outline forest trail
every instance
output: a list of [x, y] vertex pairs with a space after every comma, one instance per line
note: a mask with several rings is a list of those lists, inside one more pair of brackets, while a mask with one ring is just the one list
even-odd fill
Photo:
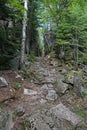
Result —
[[[16, 99], [10, 99], [4, 103], [5, 107], [5, 109], [9, 110], [13, 110], [21, 106], [22, 107], [24, 107], [29, 114], [29, 112], [31, 113], [38, 107], [45, 105], [47, 106], [47, 104], [51, 104], [56, 101], [57, 97], [58, 98], [55, 88], [55, 84], [57, 80], [58, 78], [62, 78], [61, 75], [58, 74], [59, 69], [61, 69], [61, 67], [57, 68], [56, 66], [57, 62], [55, 60], [52, 64], [51, 62], [48, 58], [44, 58], [46, 59], [39, 57], [41, 58], [37, 58], [37, 60], [33, 63], [27, 67], [26, 72], [27, 70], [27, 74], [24, 74], [24, 81], [21, 83], [15, 79], [17, 72], [13, 71], [6, 71], [2, 73], [2, 77], [3, 75], [7, 80], [8, 81], [10, 86], [14, 86], [18, 84], [21, 84], [21, 88], [18, 90], [15, 91], [17, 92], [15, 98]], [[55, 64], [54, 66], [52, 65]], [[21, 73], [20, 71], [19, 73]], [[51, 93], [48, 93], [49, 92]]]
[[[47, 57], [43, 58], [44, 57], [39, 57], [33, 62], [35, 63], [25, 63], [27, 64], [26, 68], [22, 71], [18, 72], [14, 71], [4, 71], [1, 73], [4, 78], [8, 81], [10, 88], [13, 94], [13, 88], [15, 87], [17, 90], [14, 89], [14, 96], [11, 98], [6, 99], [2, 104], [2, 108], [7, 111], [13, 112], [18, 111], [17, 116], [14, 120], [14, 126], [12, 130], [16, 130], [16, 128], [18, 128], [17, 130], [22, 130], [22, 126], [23, 118], [24, 117], [27, 115], [31, 115], [35, 112], [39, 110], [45, 109], [49, 110], [51, 108], [57, 105], [57, 104], [61, 104], [65, 106], [64, 109], [67, 107], [73, 111], [78, 110], [80, 110], [80, 105], [81, 107], [81, 109], [85, 111], [82, 113], [85, 119], [84, 113], [86, 113], [87, 111], [87, 107], [86, 105], [87, 101], [85, 97], [84, 100], [81, 98], [76, 96], [75, 93], [71, 92], [68, 87], [68, 84], [64, 82], [64, 73], [66, 73], [65, 71], [63, 74], [64, 68], [63, 69], [64, 66], [56, 59], [51, 59]], [[7, 91], [7, 94], [1, 89], [2, 96], [6, 96], [8, 97], [9, 93]], [[19, 80], [23, 78], [23, 82]], [[19, 78], [15, 78], [18, 76], [19, 76]], [[19, 87], [20, 86], [19, 90], [17, 87]], [[3, 98], [4, 97], [0, 98], [3, 99]], [[8, 88], [3, 88], [6, 89]]]

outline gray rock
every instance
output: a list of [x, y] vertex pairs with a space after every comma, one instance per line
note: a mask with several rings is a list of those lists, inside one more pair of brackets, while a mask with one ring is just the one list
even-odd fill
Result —
[[74, 91], [76, 92], [77, 96], [83, 96], [81, 95], [85, 92], [86, 95], [85, 89], [87, 91], [84, 87], [84, 84], [81, 77], [76, 73], [74, 73]]
[[52, 60], [51, 62], [51, 66], [52, 65], [56, 67], [59, 65], [58, 61], [54, 60]]
[[87, 95], [87, 88], [83, 87], [84, 86], [79, 86], [76, 91], [78, 96], [83, 96]]
[[72, 112], [65, 106], [61, 103], [60, 104], [54, 107], [53, 107], [49, 110], [45, 109], [41, 110], [39, 110], [31, 115], [32, 116], [26, 116], [25, 119], [25, 123], [23, 124], [26, 124], [25, 127], [27, 130], [71, 130], [75, 129], [77, 125], [79, 125], [80, 122], [80, 125], [83, 120], [83, 119], [78, 116], [74, 113]]
[[40, 102], [41, 104], [45, 104], [47, 101], [45, 99], [41, 99]]
[[8, 113], [0, 108], [0, 130], [11, 130], [12, 126], [13, 128], [12, 117], [12, 113], [10, 112]]
[[[30, 130], [51, 130], [50, 126], [49, 125], [49, 124], [53, 124], [52, 118], [50, 116], [46, 116], [45, 112], [47, 111], [40, 112], [42, 111], [39, 111], [35, 113], [29, 117], [26, 117], [25, 120], [26, 122], [24, 123], [26, 124], [27, 121], [28, 122], [27, 125], [28, 123], [27, 129]], [[25, 126], [25, 127], [26, 127], [27, 126]]]
[[67, 71], [64, 67], [61, 72], [61, 74], [66, 74], [67, 72]]
[[24, 88], [24, 95], [37, 95], [37, 91], [31, 90], [33, 89], [28, 89]]
[[64, 94], [68, 88], [68, 84], [64, 83], [60, 80], [60, 82], [59, 80], [56, 86], [56, 89], [57, 93], [62, 94]]
[[8, 118], [8, 114], [4, 111], [1, 109], [0, 110], [0, 130], [4, 130], [6, 126], [6, 123]]
[[8, 84], [5, 78], [1, 77], [0, 78], [0, 88], [5, 87], [9, 86], [8, 85]]
[[52, 85], [54, 83], [54, 79], [56, 78], [52, 77], [48, 76], [50, 77], [46, 77], [45, 80], [46, 83], [49, 84], [51, 83]]
[[23, 77], [21, 75], [17, 74], [15, 78], [17, 82], [18, 81], [24, 81]]
[[60, 119], [63, 119], [68, 121], [74, 126], [78, 125], [83, 122], [83, 119], [74, 113], [69, 110], [69, 108], [68, 108], [64, 105], [61, 103], [59, 104], [55, 107], [51, 108], [50, 111], [53, 117]]
[[23, 107], [18, 107], [15, 111], [14, 113], [18, 116], [23, 116], [25, 113], [25, 108]]
[[25, 67], [29, 67], [30, 66], [30, 62], [29, 61], [25, 61]]
[[51, 89], [54, 87], [53, 84], [48, 84], [48, 88]]
[[57, 95], [55, 90], [49, 90], [47, 95], [46, 98], [46, 99], [50, 100], [54, 100], [53, 101], [57, 99]]
[[83, 81], [82, 80], [81, 76], [80, 76], [76, 73], [74, 73], [74, 77], [73, 81], [74, 83], [74, 87], [78, 87], [77, 88], [84, 85]]
[[20, 65], [20, 56], [16, 56], [15, 58], [10, 61], [12, 71], [13, 70], [18, 70], [18, 69]]
[[74, 84], [74, 76], [68, 76], [67, 81], [69, 82], [67, 83]]
[[48, 91], [49, 88], [48, 88], [47, 84], [44, 84], [41, 88], [42, 91]]

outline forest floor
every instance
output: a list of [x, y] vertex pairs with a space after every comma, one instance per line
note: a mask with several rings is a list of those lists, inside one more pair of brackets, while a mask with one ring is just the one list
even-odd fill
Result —
[[14, 119], [14, 126], [12, 130], [22, 130], [23, 117], [30, 114], [31, 116], [31, 114], [39, 109], [46, 108], [48, 109], [55, 105], [56, 105], [61, 102], [67, 107], [69, 107], [71, 110], [84, 118], [86, 123], [85, 124], [86, 129], [87, 127], [87, 96], [81, 97], [76, 95], [72, 90], [68, 89], [63, 93], [59, 92], [56, 88], [57, 83], [62, 79], [63, 74], [61, 73], [64, 68], [64, 65], [61, 64], [59, 60], [55, 59], [51, 59], [47, 57], [43, 58], [39, 57], [33, 62], [35, 63], [31, 63], [27, 64], [27, 68], [26, 66], [23, 71], [14, 71], [10, 70], [6, 71], [2, 71], [0, 72], [1, 76], [5, 78], [9, 85], [9, 87], [7, 88], [1, 88], [0, 91], [0, 102], [2, 102], [0, 105], [4, 110], [13, 112], [20, 108], [24, 109], [24, 114], [21, 116], [16, 116]]

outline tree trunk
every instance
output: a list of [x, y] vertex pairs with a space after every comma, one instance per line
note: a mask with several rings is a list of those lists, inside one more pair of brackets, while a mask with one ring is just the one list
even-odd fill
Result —
[[28, 4], [28, 0], [24, 0], [24, 10], [25, 8], [24, 13], [23, 22], [22, 35], [22, 39], [21, 52], [21, 59], [20, 64], [21, 66], [20, 67], [22, 68], [24, 64], [24, 60], [25, 48], [26, 37], [26, 33], [27, 21], [27, 16]]

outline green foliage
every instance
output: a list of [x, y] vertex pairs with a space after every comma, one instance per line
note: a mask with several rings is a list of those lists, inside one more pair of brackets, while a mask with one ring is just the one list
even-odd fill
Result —
[[29, 71], [25, 66], [23, 69], [23, 73], [24, 77], [29, 77]]
[[78, 115], [83, 118], [85, 117], [85, 113], [83, 109], [77, 109], [79, 110], [75, 111], [77, 115]]
[[28, 57], [28, 61], [33, 62], [36, 60], [36, 56], [34, 52], [31, 52]]
[[17, 90], [21, 87], [19, 83], [16, 83], [14, 86], [15, 89]]
[[[1, 40], [0, 45], [0, 69], [8, 69], [10, 67], [10, 63], [11, 59], [12, 59], [16, 56], [18, 55], [18, 50], [20, 50], [20, 42], [21, 36], [20, 38], [21, 32], [21, 30], [19, 22], [17, 22], [17, 25], [15, 21], [19, 20], [20, 18], [19, 19], [15, 17], [16, 14], [20, 16], [21, 9], [20, 8], [16, 8], [16, 5], [14, 8], [11, 4], [13, 3], [11, 2], [17, 2], [15, 1], [5, 0], [1, 0], [0, 3], [0, 15], [1, 13], [0, 18], [0, 42]], [[12, 26], [10, 28], [9, 25], [10, 20], [12, 22]], [[22, 6], [20, 5], [18, 4], [18, 6]], [[19, 12], [19, 13], [17, 12], [18, 10]]]

